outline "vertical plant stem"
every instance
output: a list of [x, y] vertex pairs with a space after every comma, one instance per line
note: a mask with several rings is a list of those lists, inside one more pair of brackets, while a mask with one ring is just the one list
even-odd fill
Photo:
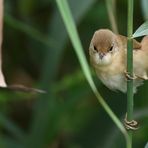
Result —
[[[129, 74], [129, 75], [133, 76], [133, 42], [132, 38], [133, 30], [133, 14], [134, 0], [128, 0], [128, 22], [127, 27], [128, 31], [128, 35], [127, 52], [127, 71]], [[133, 109], [134, 103], [133, 86], [133, 80], [131, 80], [127, 82], [127, 118], [130, 122], [133, 118]], [[128, 132], [130, 139], [130, 148], [132, 148], [132, 131], [128, 131]]]
[[109, 19], [111, 26], [113, 32], [117, 34], [118, 34], [118, 28], [116, 18], [116, 0], [106, 0], [106, 5], [109, 18]]

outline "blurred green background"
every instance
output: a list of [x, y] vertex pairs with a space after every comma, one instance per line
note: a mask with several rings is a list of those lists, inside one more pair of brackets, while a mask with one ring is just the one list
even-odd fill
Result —
[[[38, 95], [1, 91], [0, 96], [0, 148], [125, 148], [125, 142], [123, 137], [111, 120], [98, 103], [87, 82], [82, 72], [77, 58], [69, 39], [62, 20], [54, 0], [5, 0], [5, 10], [3, 38], [3, 71], [8, 84], [21, 84], [46, 90], [47, 94]], [[106, 0], [68, 0], [71, 10], [76, 22], [81, 40], [88, 60], [89, 60], [88, 49], [91, 38], [95, 30], [102, 28], [111, 28], [106, 6]], [[133, 142], [134, 140], [134, 148], [143, 148], [148, 140], [148, 90], [148, 82], [145, 82], [143, 86], [139, 88], [138, 92], [135, 96], [135, 118], [140, 122], [140, 129], [134, 133]], [[94, 79], [99, 91], [113, 110], [122, 120], [126, 112], [126, 95], [119, 92], [113, 92], [108, 89], [97, 79], [93, 72]], [[148, 12], [147, 8], [148, 0], [135, 0], [134, 31], [148, 18]], [[126, 35], [127, 13], [127, 2], [117, 0], [116, 9], [117, 22], [120, 34]]]

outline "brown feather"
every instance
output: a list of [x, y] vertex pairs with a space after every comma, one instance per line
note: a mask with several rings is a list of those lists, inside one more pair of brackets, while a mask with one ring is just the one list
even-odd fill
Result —
[[[137, 40], [133, 39], [133, 49], [138, 50], [136, 49], [141, 49], [141, 42], [140, 44]], [[124, 46], [127, 47], [127, 37], [126, 37], [122, 35], [117, 35], [122, 41]]]

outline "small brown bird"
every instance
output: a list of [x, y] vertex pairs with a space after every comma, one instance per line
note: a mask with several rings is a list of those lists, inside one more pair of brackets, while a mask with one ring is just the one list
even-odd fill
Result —
[[[120, 90], [120, 91], [125, 93], [127, 90], [127, 76], [129, 79], [129, 76], [126, 71], [127, 63], [127, 37], [121, 35], [117, 35], [115, 34], [111, 31], [107, 29], [101, 29], [97, 31], [96, 31], [93, 36], [90, 45], [89, 49], [90, 59], [91, 63], [95, 70], [97, 75], [104, 85], [106, 85], [109, 89], [114, 90]], [[148, 78], [148, 36], [145, 36], [140, 44], [137, 40], [133, 40], [133, 67], [134, 73], [133, 80], [134, 85], [133, 89], [134, 93], [135, 93], [137, 89], [136, 88], [141, 85], [143, 84], [143, 80], [147, 80]]]

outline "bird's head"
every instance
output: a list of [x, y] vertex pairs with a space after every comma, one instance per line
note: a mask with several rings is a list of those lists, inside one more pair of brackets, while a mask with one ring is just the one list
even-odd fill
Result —
[[107, 29], [101, 29], [95, 32], [91, 41], [89, 51], [91, 58], [93, 58], [93, 60], [96, 64], [103, 65], [107, 65], [111, 63], [114, 56], [118, 51], [116, 38], [116, 34], [115, 34], [111, 31]]

